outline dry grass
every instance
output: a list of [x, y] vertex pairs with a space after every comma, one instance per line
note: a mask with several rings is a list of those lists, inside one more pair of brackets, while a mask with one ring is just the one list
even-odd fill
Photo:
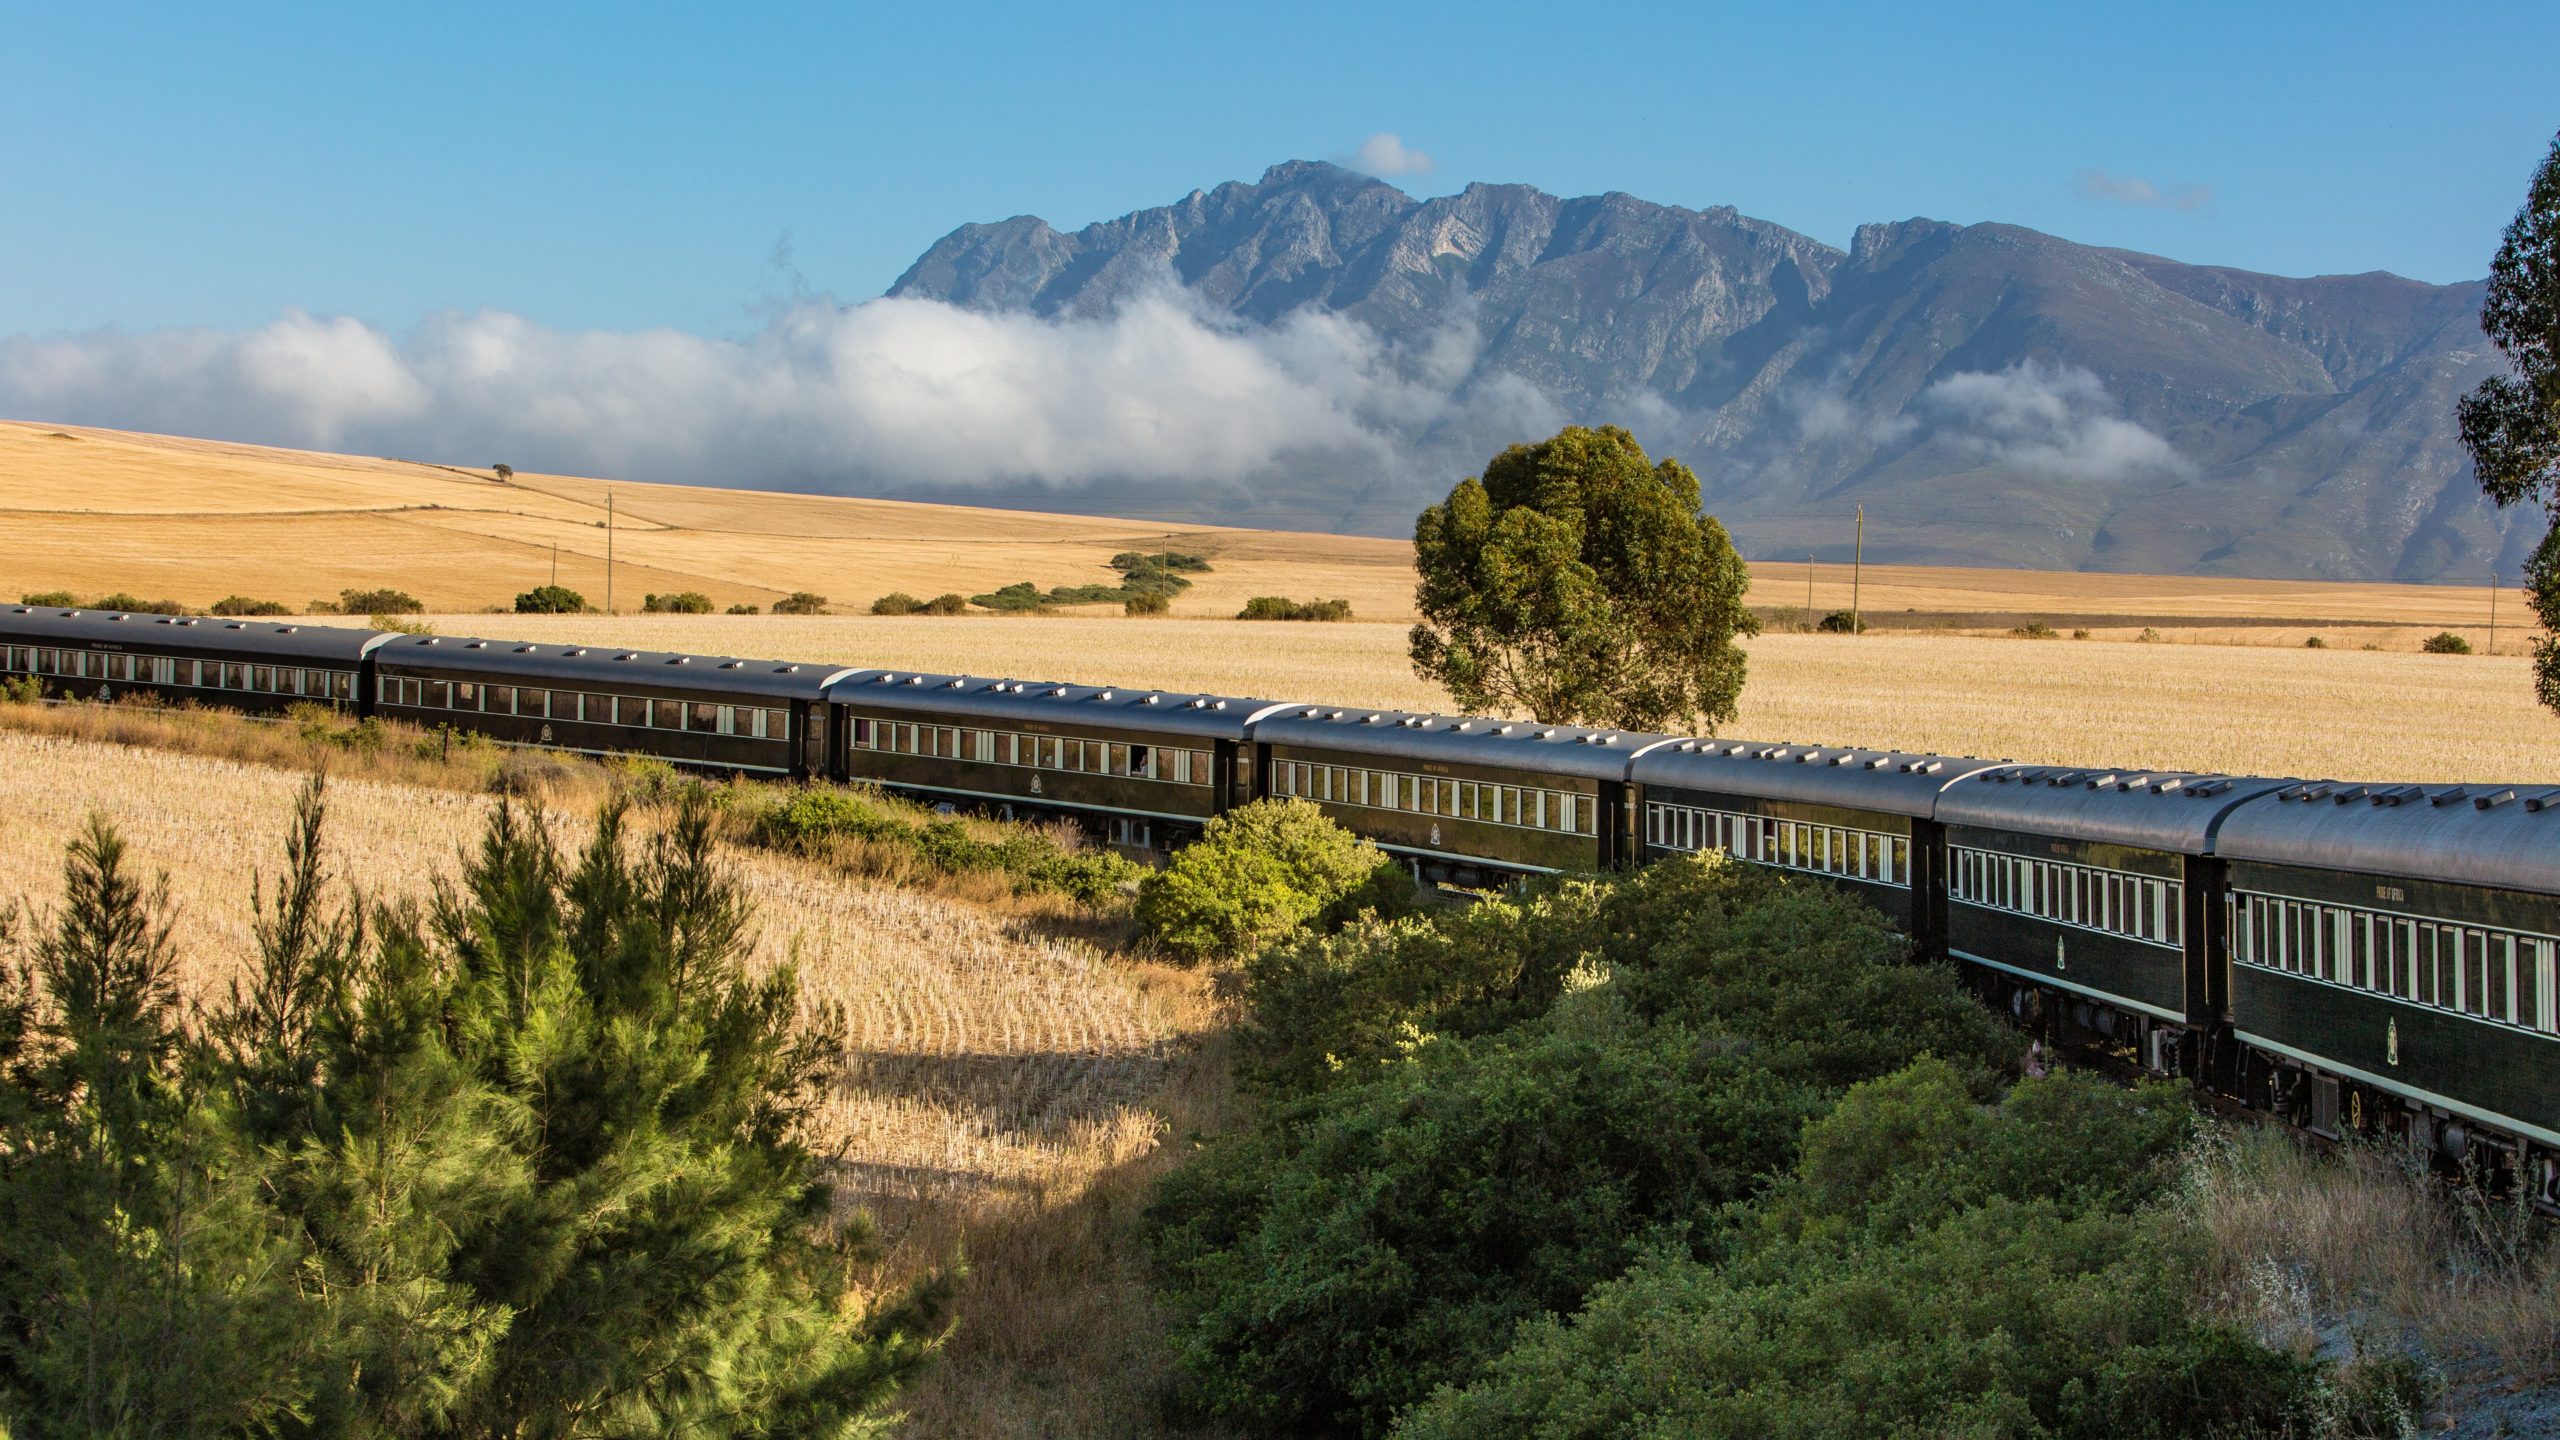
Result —
[[[605, 480], [522, 474], [502, 485], [490, 470], [21, 422], [0, 422], [0, 471], [11, 478], [0, 527], [6, 594], [57, 588], [92, 595], [118, 589], [201, 604], [235, 591], [296, 605], [349, 588], [399, 587], [442, 609], [477, 611], [549, 579], [556, 546], [561, 581], [603, 602]], [[616, 483], [615, 594], [620, 609], [636, 611], [644, 593], [699, 589], [722, 608], [809, 589], [856, 610], [886, 591], [979, 593], [1019, 579], [1047, 585], [1113, 580], [1103, 561], [1121, 549], [1177, 549], [1208, 555], [1216, 567], [1174, 603], [1182, 618], [1231, 617], [1252, 594], [1347, 598], [1364, 620], [1411, 619], [1410, 546], [1398, 540], [1168, 525], [1153, 522], [696, 487]], [[2315, 631], [2336, 643], [2412, 648], [2417, 634], [2453, 627], [2482, 644], [2491, 614], [2488, 588], [1881, 566], [1867, 567], [1857, 595], [1878, 628], [2004, 628], [2028, 619], [2131, 631], [2152, 624], [2195, 639], [2294, 644]], [[1751, 600], [1776, 619], [1849, 607], [1851, 568], [1804, 563], [1759, 561]], [[2521, 652], [2525, 612], [2512, 589], [2503, 601], [2508, 651]]]
[[2200, 1279], [2210, 1304], [2279, 1346], [2309, 1353], [2355, 1338], [2387, 1347], [2414, 1341], [2457, 1379], [2489, 1374], [2520, 1382], [2560, 1381], [2560, 1243], [2520, 1205], [2447, 1190], [2416, 1170], [2368, 1149], [2324, 1156], [2271, 1127], [2215, 1132], [2191, 1164], [2186, 1202], [2210, 1240], [2211, 1263]]
[[[2406, 780], [2560, 782], [2560, 720], [2534, 703], [2525, 659], [2402, 652], [1875, 634], [1862, 637], [1768, 634], [1748, 643], [1753, 663], [1740, 718], [1724, 730], [1735, 737], [1948, 752], [2028, 761]], [[1399, 626], [1052, 618], [506, 617], [446, 619], [442, 628], [543, 641], [580, 639], [712, 653], [768, 653], [830, 663], [1093, 681], [1423, 710], [1447, 707], [1446, 695], [1412, 676]]]
[[[1167, 1162], [1166, 1137], [1210, 1124], [1224, 1096], [1223, 1063], [1206, 1046], [1216, 1018], [1203, 977], [1113, 955], [1010, 910], [846, 877], [832, 867], [757, 851], [731, 856], [760, 918], [753, 964], [798, 963], [809, 1003], [839, 1006], [850, 1022], [845, 1072], [819, 1117], [817, 1143], [839, 1156], [848, 1199], [879, 1216], [888, 1250], [877, 1280], [888, 1286], [964, 1253], [970, 1264], [950, 1358], [912, 1398], [919, 1435], [1140, 1435], [1154, 1430], [1167, 1365], [1130, 1218], [1148, 1179]], [[112, 817], [146, 866], [166, 870], [186, 945], [185, 987], [196, 997], [218, 996], [253, 956], [248, 875], [277, 868], [298, 774], [261, 749], [296, 744], [278, 727], [81, 707], [41, 712], [12, 708], [0, 745], [0, 907], [56, 899], [64, 842], [93, 810]], [[419, 896], [458, 867], [492, 800], [468, 789], [341, 776], [332, 784], [328, 864], [386, 899]], [[135, 741], [150, 727], [195, 727], [196, 744], [236, 746], [244, 755], [193, 754], [22, 727], [111, 728]], [[583, 809], [555, 821], [564, 844], [584, 839]]]
[[[0, 585], [8, 595], [59, 588], [90, 596], [116, 590], [203, 604], [235, 592], [297, 605], [350, 588], [401, 587], [438, 609], [481, 610], [550, 579], [556, 546], [559, 579], [600, 605], [606, 596], [606, 481], [520, 473], [502, 485], [490, 471], [68, 427], [0, 421], [0, 471], [10, 482], [0, 506]], [[1045, 586], [1117, 581], [1103, 562], [1120, 550], [1178, 550], [1210, 556], [1216, 569], [1176, 602], [1177, 613], [1232, 615], [1253, 593], [1344, 595], [1364, 614], [1410, 610], [1409, 547], [1400, 542], [699, 487], [614, 483], [614, 592], [619, 608], [637, 611], [646, 592], [703, 591], [719, 608], [813, 590], [854, 609], [889, 591], [978, 593], [1024, 579]]]

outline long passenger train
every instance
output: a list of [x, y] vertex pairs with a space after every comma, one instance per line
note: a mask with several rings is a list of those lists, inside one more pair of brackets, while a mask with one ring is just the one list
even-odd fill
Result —
[[302, 704], [479, 732], [508, 745], [655, 756], [692, 767], [860, 783], [1007, 815], [1069, 816], [1121, 847], [1169, 851], [1218, 813], [1261, 796], [1299, 796], [1436, 882], [1477, 887], [1532, 873], [1604, 869], [1706, 850], [1835, 882], [1880, 908], [1926, 954], [1955, 961], [1986, 998], [2057, 1041], [2099, 1048], [2326, 1136], [2394, 1136], [2443, 1160], [2510, 1175], [2546, 1207], [2560, 1197], [2560, 786], [2357, 783], [1987, 762], [1963, 757], [1680, 737], [1271, 700], [317, 626], [18, 606], [0, 609], [0, 670], [64, 699], [156, 698], [270, 714]]

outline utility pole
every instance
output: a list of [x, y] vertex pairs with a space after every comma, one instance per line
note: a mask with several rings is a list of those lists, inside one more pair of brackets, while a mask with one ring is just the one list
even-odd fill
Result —
[[2494, 567], [2489, 576], [2489, 589], [2490, 607], [2489, 632], [2486, 653], [2494, 655], [2497, 635], [2497, 604], [2498, 590], [2496, 573]]
[[556, 540], [552, 545], [550, 583], [555, 589], [558, 584], [558, 544]]
[[610, 616], [614, 611], [614, 492], [608, 488], [608, 544], [606, 588], [606, 613]]
[[1853, 592], [1851, 612], [1851, 632], [1853, 636], [1862, 633], [1860, 598], [1860, 586], [1862, 578], [1863, 546], [1863, 504], [1856, 507], [1855, 547], [1853, 553]]
[[1811, 613], [1813, 606], [1814, 578], [1814, 556], [1809, 554], [1807, 561], [1807, 596], [1804, 608], [1802, 624], [1804, 629], [1809, 632], [1814, 627]]

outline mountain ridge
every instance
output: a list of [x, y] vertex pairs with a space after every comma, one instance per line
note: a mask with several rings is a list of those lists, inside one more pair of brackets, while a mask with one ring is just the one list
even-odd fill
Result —
[[[1913, 219], [1859, 225], [1845, 250], [1725, 205], [1690, 210], [1618, 192], [1576, 198], [1484, 181], [1428, 200], [1323, 161], [1296, 161], [1066, 233], [1031, 215], [959, 227], [928, 248], [887, 293], [1059, 319], [1104, 316], [1167, 284], [1223, 322], [1270, 328], [1313, 313], [1357, 322], [1416, 375], [1437, 366], [1456, 403], [1395, 433], [1404, 469], [1335, 465], [1270, 476], [1245, 503], [1312, 528], [1387, 531], [1501, 446], [1562, 421], [1623, 423], [1700, 471], [1712, 507], [1750, 554], [1845, 558], [1852, 508], [1869, 509], [1868, 558], [1924, 563], [2334, 578], [2437, 579], [2516, 567], [2539, 535], [2481, 498], [2454, 430], [2453, 401], [2502, 364], [2477, 327], [2483, 280], [2440, 286], [2383, 272], [2290, 278], [2075, 242], [2018, 225]], [[1126, 510], [1145, 495], [1120, 488], [1106, 502]]]

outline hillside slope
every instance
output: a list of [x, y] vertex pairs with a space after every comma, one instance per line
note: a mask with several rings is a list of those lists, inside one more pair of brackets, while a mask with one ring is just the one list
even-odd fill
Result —
[[[1170, 282], [1206, 310], [1260, 326], [1315, 312], [1359, 321], [1413, 373], [1446, 381], [1460, 396], [1410, 428], [1411, 463], [1391, 469], [1329, 466], [1270, 476], [1253, 497], [1258, 512], [1307, 526], [1385, 533], [1499, 445], [1556, 420], [1616, 421], [1691, 461], [1749, 554], [1846, 556], [1852, 507], [1868, 507], [1870, 560], [2296, 577], [2433, 579], [2515, 569], [2540, 532], [2481, 501], [2453, 429], [2453, 401], [2500, 363], [2477, 327], [2481, 283], [2435, 286], [2383, 274], [2287, 279], [2087, 246], [2013, 226], [1917, 220], [1861, 227], [1846, 251], [1721, 206], [1697, 211], [1616, 194], [1565, 199], [1522, 185], [1480, 185], [1427, 201], [1326, 163], [1296, 163], [1067, 234], [1031, 216], [961, 227], [930, 248], [889, 292], [993, 311], [1097, 316]], [[1112, 490], [1107, 503], [1129, 509], [1145, 497]]]

